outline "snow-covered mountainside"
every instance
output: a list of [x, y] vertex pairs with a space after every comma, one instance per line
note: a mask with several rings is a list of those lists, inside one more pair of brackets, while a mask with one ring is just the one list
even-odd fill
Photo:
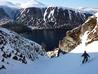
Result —
[[[52, 59], [46, 58], [48, 57], [43, 57], [33, 63], [30, 62], [30, 60], [28, 64], [22, 64], [16, 61], [12, 60], [9, 59], [9, 64], [5, 64], [3, 63], [6, 67], [6, 69], [2, 68], [4, 69], [0, 69], [0, 74], [18, 74], [16, 73], [21, 74], [28, 74], [26, 73], [30, 74], [34, 73], [35, 74], [66, 74], [64, 73], [69, 74], [98, 74], [98, 64], [97, 66], [98, 62], [98, 41], [95, 41], [87, 45], [86, 45], [87, 33], [86, 33], [82, 35], [81, 38], [81, 44], [79, 45], [72, 51], [68, 54], [60, 56], [60, 57]], [[82, 58], [81, 56], [84, 51], [85, 50], [86, 50], [90, 56], [89, 61], [87, 63], [83, 64], [82, 63]], [[2, 64], [1, 61], [0, 64]]]
[[85, 7], [81, 7], [77, 9], [83, 12], [94, 14], [97, 12], [98, 12], [98, 9], [96, 8], [89, 8]]
[[[45, 28], [50, 29], [59, 28], [63, 28], [63, 29], [71, 27], [69, 28], [73, 29], [71, 28], [76, 27], [83, 23], [84, 23], [85, 20], [90, 16], [94, 14], [97, 10], [98, 9], [93, 9], [90, 11], [87, 10], [89, 9], [75, 9], [62, 7], [50, 6], [46, 7], [48, 6], [46, 6], [42, 3], [36, 0], [31, 0], [26, 3], [21, 4], [21, 6], [26, 6], [22, 8], [10, 2], [6, 1], [2, 1], [4, 0], [0, 1], [0, 8], [2, 8], [7, 15], [8, 15], [11, 20], [15, 20], [13, 21], [16, 22], [21, 24], [21, 23], [28, 26], [29, 27], [33, 29], [44, 29], [42, 28], [47, 29]], [[0, 11], [1, 14], [4, 11]], [[93, 13], [90, 12], [92, 11]]]
[[44, 7], [46, 6], [42, 3], [36, 0], [30, 0], [26, 3], [23, 3], [19, 6], [22, 8], [26, 8], [33, 7], [37, 7], [42, 8], [40, 7]]
[[[11, 58], [9, 59], [14, 59], [21, 62], [22, 60], [23, 63], [27, 63], [27, 59], [33, 60], [32, 61], [37, 59], [38, 58], [40, 57], [38, 56], [44, 56], [45, 52], [43, 48], [38, 44], [34, 42], [29, 40], [22, 37], [16, 33], [6, 29], [2, 28], [0, 28], [0, 63], [2, 61], [3, 62], [7, 62], [8, 59]], [[23, 61], [24, 58], [25, 61]]]
[[94, 41], [97, 41], [98, 39], [98, 33], [97, 35], [98, 29], [98, 13], [97, 13], [93, 16], [89, 17], [87, 21], [80, 26], [70, 31], [68, 31], [66, 37], [64, 37], [64, 39], [60, 41], [59, 46], [60, 49], [67, 52], [71, 50], [77, 46], [77, 45], [81, 43], [81, 38], [80, 37], [85, 34], [85, 31], [87, 33], [87, 37], [86, 44], [88, 44]]
[[0, 6], [4, 6], [14, 8], [18, 8], [18, 6], [9, 1], [4, 0], [0, 0]]

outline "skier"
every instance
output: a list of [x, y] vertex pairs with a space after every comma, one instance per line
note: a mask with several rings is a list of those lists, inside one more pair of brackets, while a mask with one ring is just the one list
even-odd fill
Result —
[[88, 53], [85, 51], [84, 52], [82, 55], [83, 58], [82, 63], [82, 64], [87, 62], [88, 61], [88, 57], [90, 57]]

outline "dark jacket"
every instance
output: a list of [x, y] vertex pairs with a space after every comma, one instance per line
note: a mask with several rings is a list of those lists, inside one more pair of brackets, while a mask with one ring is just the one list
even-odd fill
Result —
[[88, 53], [84, 52], [82, 55], [82, 57], [86, 58], [90, 57]]

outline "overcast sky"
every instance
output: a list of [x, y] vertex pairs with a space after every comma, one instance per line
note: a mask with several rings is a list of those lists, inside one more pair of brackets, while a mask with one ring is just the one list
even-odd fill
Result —
[[[36, 0], [46, 5], [52, 5], [61, 6], [74, 8], [83, 7], [87, 7], [98, 8], [98, 0]], [[31, 0], [6, 0], [14, 3], [25, 3]]]

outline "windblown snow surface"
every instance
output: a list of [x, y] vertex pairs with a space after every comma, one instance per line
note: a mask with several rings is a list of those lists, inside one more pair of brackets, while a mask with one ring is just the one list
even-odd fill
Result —
[[[85, 44], [87, 40], [87, 34], [88, 36], [87, 32], [88, 33], [87, 31], [81, 38], [82, 39], [82, 43], [79, 45], [73, 50], [69, 53], [65, 55], [62, 55], [57, 58], [52, 58], [52, 59], [45, 57], [39, 57], [41, 58], [37, 60], [33, 62], [32, 62], [28, 60], [30, 62], [26, 64], [23, 64], [19, 62], [13, 60], [9, 60], [10, 62], [8, 63], [11, 63], [5, 66], [8, 68], [0, 70], [0, 74], [98, 74], [98, 41], [92, 42], [91, 44], [87, 45]], [[81, 63], [82, 59], [82, 57], [81, 56], [84, 51], [85, 50], [89, 53], [90, 57], [89, 62], [84, 64]]]

